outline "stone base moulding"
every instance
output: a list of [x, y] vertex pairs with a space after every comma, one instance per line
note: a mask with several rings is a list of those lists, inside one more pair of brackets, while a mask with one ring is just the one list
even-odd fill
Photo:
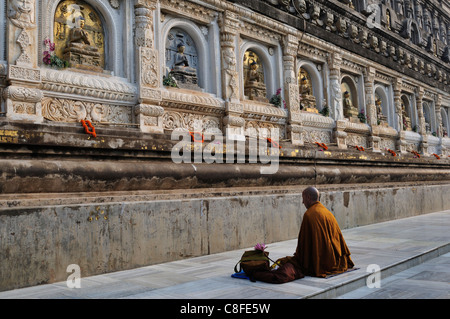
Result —
[[135, 111], [136, 121], [139, 125], [140, 131], [147, 133], [164, 133], [163, 124], [163, 120], [164, 108], [160, 106], [154, 105], [143, 104], [139, 104], [135, 106]]
[[43, 121], [42, 112], [42, 108], [41, 101], [43, 97], [42, 91], [38, 89], [32, 88], [14, 86], [10, 86], [3, 90], [3, 97], [6, 102], [6, 115], [9, 119], [23, 121], [30, 121], [35, 123], [39, 123]]

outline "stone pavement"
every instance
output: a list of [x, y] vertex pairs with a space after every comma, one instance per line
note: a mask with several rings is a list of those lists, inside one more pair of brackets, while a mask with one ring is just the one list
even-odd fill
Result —
[[[358, 269], [329, 278], [320, 278], [308, 277], [281, 285], [275, 285], [241, 279], [232, 278], [233, 268], [245, 249], [198, 257], [123, 271], [89, 277], [81, 278], [81, 288], [70, 288], [63, 282], [0, 292], [0, 299], [70, 299], [74, 298], [91, 299], [129, 298], [136, 299], [260, 299], [331, 298], [349, 299], [374, 298], [380, 299], [411, 298], [433, 299], [450, 298], [450, 210], [343, 230], [344, 237], [351, 252], [353, 261]], [[269, 244], [268, 250], [273, 260], [294, 253], [296, 246], [296, 239]], [[375, 286], [377, 273], [372, 273], [379, 266], [381, 276], [380, 287], [367, 288], [367, 283]]]

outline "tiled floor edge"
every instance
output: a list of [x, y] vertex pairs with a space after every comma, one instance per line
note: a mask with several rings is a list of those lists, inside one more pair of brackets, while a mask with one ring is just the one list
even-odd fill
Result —
[[[450, 243], [446, 243], [434, 248], [401, 261], [384, 267], [381, 270], [381, 280], [388, 277], [405, 270], [423, 263], [429, 260], [450, 252]], [[367, 278], [374, 273], [365, 273], [348, 281], [332, 287], [327, 288], [321, 291], [313, 293], [302, 298], [303, 299], [328, 299], [335, 298], [359, 288], [366, 286]]]

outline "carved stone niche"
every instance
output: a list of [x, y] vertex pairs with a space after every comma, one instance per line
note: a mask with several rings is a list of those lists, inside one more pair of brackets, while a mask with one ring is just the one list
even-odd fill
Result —
[[6, 117], [13, 120], [30, 121], [35, 123], [39, 123], [43, 121], [42, 113], [41, 108], [41, 100], [43, 96], [42, 91], [38, 89], [15, 86], [10, 86], [5, 88], [3, 92], [3, 97], [6, 102]]

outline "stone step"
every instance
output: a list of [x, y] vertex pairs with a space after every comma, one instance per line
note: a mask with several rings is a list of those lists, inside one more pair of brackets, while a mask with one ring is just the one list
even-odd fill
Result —
[[[341, 283], [338, 283], [322, 291], [313, 293], [304, 297], [306, 299], [327, 299], [336, 298], [343, 295], [365, 286], [376, 288], [374, 281], [374, 275], [373, 268], [368, 269], [364, 272], [353, 277], [351, 276], [346, 280]], [[440, 246], [407, 258], [389, 265], [379, 268], [379, 278], [381, 279], [380, 286], [384, 279], [411, 268], [421, 264], [427, 261], [438, 257], [450, 252], [450, 243], [448, 243]]]

